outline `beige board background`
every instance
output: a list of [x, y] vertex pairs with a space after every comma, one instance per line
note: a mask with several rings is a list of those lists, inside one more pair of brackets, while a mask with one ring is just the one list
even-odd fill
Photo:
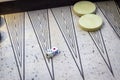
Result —
[[[97, 9], [96, 14], [102, 17], [103, 21], [104, 21], [103, 28], [100, 30], [96, 32], [86, 32], [80, 29], [78, 25], [78, 21], [79, 17], [75, 15], [72, 11], [72, 6], [68, 6], [49, 9], [33, 11], [20, 13], [1, 15], [3, 24], [1, 25], [0, 29], [3, 39], [2, 37], [2, 41], [0, 44], [0, 80], [120, 80], [120, 49], [120, 37], [119, 39], [120, 33], [120, 27], [119, 29], [120, 23], [119, 25], [120, 21], [119, 9], [114, 2], [115, 1], [108, 1], [104, 2], [100, 2], [96, 3], [97, 7]], [[61, 52], [61, 53], [53, 58], [54, 59], [49, 60], [45, 57], [46, 49], [52, 47], [54, 46], [58, 47]]]

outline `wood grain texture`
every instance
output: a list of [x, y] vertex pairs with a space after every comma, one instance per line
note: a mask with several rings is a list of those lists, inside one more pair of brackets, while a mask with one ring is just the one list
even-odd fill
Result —
[[[58, 1], [54, 0], [28, 0], [30, 1], [26, 0], [12, 0], [10, 1], [0, 2], [0, 6], [1, 4], [0, 8], [1, 12], [0, 10], [0, 14], [5, 14], [19, 12], [28, 11], [42, 9], [50, 8], [63, 6], [72, 5], [80, 0], [56, 0]], [[95, 1], [93, 2], [100, 1], [106, 1], [104, 0], [89, 0], [91, 1]]]

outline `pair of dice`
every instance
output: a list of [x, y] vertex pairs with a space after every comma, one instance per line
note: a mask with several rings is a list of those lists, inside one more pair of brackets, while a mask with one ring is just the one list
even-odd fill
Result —
[[60, 53], [60, 52], [57, 47], [53, 47], [53, 48], [47, 50], [46, 55], [47, 58], [49, 59]]

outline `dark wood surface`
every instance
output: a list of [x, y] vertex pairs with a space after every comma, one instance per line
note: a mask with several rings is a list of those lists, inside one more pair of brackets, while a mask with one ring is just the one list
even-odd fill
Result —
[[[55, 7], [62, 6], [71, 5], [75, 3], [76, 2], [81, 1], [79, 0], [18, 0], [14, 1], [2, 2], [0, 4], [0, 14], [4, 14], [8, 13], [19, 12], [33, 10], [42, 9]], [[104, 0], [89, 0], [94, 2], [95, 1], [106, 1]]]

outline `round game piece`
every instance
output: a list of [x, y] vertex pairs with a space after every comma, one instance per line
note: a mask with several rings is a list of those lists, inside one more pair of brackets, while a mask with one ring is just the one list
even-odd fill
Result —
[[7, 37], [5, 32], [4, 32], [0, 30], [0, 44], [4, 41], [5, 41]]
[[82, 29], [86, 31], [95, 31], [101, 28], [102, 26], [102, 24], [103, 22], [101, 17], [97, 15], [93, 14], [87, 14], [83, 16], [79, 19], [79, 24]]
[[95, 4], [89, 1], [81, 1], [77, 2], [75, 5], [74, 3], [73, 10], [78, 16], [86, 15], [84, 14], [90, 14], [95, 12], [96, 8]]

